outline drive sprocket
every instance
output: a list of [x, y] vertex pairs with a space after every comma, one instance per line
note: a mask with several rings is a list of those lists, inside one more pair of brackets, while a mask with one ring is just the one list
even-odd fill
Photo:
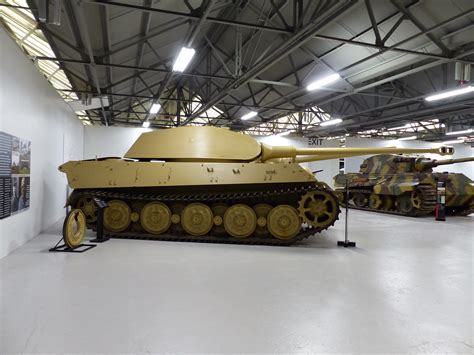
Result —
[[316, 190], [308, 192], [301, 197], [299, 201], [298, 211], [300, 216], [304, 222], [313, 227], [321, 230], [326, 228], [333, 224], [338, 217], [339, 210], [338, 203], [334, 195], [327, 191], [321, 190]]

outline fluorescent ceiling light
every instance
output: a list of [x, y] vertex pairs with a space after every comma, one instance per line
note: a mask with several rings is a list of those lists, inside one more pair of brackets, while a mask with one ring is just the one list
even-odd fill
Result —
[[150, 114], [155, 114], [160, 110], [161, 106], [160, 104], [156, 103], [152, 105], [150, 109]]
[[192, 48], [182, 47], [175, 62], [174, 63], [173, 67], [173, 71], [178, 72], [183, 72], [189, 64], [195, 54], [195, 49]]
[[464, 140], [460, 139], [456, 139], [458, 140], [451, 140], [441, 142], [444, 144], [457, 144], [464, 143]]
[[250, 111], [250, 112], [241, 117], [241, 120], [247, 120], [256, 116], [257, 116], [257, 112], [254, 111]]
[[397, 140], [401, 141], [406, 140], [413, 140], [417, 139], [417, 136], [410, 136], [406, 137], [398, 138]]
[[334, 119], [321, 122], [320, 125], [321, 126], [328, 126], [338, 124], [342, 122], [342, 119], [338, 118]]
[[275, 135], [277, 136], [281, 136], [279, 137], [283, 136], [286, 136], [291, 134], [292, 133], [294, 132], [290, 131], [284, 131], [282, 132], [281, 132], [277, 134]]
[[143, 128], [149, 128], [150, 124], [150, 122], [148, 121], [144, 121], [142, 125]]
[[455, 96], [464, 94], [469, 93], [474, 91], [474, 86], [466, 86], [468, 87], [457, 88], [459, 89], [452, 90], [437, 94], [429, 96], [424, 99], [427, 101], [434, 101], [443, 99]]
[[325, 86], [334, 82], [340, 79], [340, 75], [336, 73], [331, 75], [330, 75], [319, 80], [313, 82], [308, 85], [307, 88], [308, 91], [312, 91], [321, 87]]
[[461, 134], [470, 133], [474, 131], [473, 129], [469, 129], [465, 130], [457, 131], [447, 132], [446, 135], [456, 135]]
[[409, 128], [413, 127], [411, 125], [411, 124], [408, 123], [403, 126], [395, 127], [386, 129], [389, 130], [397, 130]]

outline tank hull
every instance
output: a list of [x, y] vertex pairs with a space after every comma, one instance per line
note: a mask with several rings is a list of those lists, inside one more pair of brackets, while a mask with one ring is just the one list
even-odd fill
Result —
[[316, 180], [313, 174], [295, 163], [247, 163], [139, 162], [120, 159], [106, 159], [101, 161], [81, 161], [69, 162], [61, 166], [61, 170], [67, 173], [69, 185], [75, 189], [68, 200], [68, 205], [82, 210], [87, 217], [87, 227], [93, 230], [97, 228], [97, 209], [94, 203], [95, 197], [109, 204], [104, 213], [104, 234], [110, 237], [182, 241], [277, 245], [289, 245], [329, 228], [337, 221], [340, 210], [337, 199], [327, 185]]
[[171, 187], [221, 185], [238, 185], [276, 183], [293, 183], [312, 182], [316, 181], [315, 176], [296, 163], [233, 163], [161, 162], [141, 162], [118, 159], [107, 159], [98, 161], [94, 160], [76, 161], [70, 161], [60, 166], [60, 171], [66, 172], [69, 186], [75, 189], [80, 188], [123, 188], [146, 187]]

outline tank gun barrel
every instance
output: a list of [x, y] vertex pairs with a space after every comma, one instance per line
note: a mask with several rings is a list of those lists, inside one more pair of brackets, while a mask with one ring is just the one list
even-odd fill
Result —
[[468, 157], [466, 158], [450, 159], [442, 160], [422, 161], [416, 164], [416, 166], [417, 170], [421, 171], [429, 169], [437, 166], [453, 164], [457, 163], [470, 162], [474, 161], [474, 157]]
[[420, 153], [425, 154], [430, 153], [442, 155], [451, 155], [455, 152], [453, 147], [444, 146], [437, 148], [398, 148], [394, 147], [372, 148], [298, 148], [290, 146], [269, 146], [265, 144], [261, 144], [261, 148], [262, 152], [261, 157], [261, 161], [267, 161], [273, 159], [286, 158], [290, 158], [297, 162], [304, 162], [333, 159], [354, 156], [373, 154], [399, 154]]

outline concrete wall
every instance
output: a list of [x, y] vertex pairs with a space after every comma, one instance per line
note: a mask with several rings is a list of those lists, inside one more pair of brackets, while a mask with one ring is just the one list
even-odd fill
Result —
[[70, 159], [82, 159], [83, 149], [83, 126], [72, 111], [7, 34], [0, 27], [0, 130], [31, 141], [31, 190], [30, 197], [31, 203], [29, 209], [0, 221], [0, 259], [63, 217], [67, 182], [64, 175], [57, 170], [57, 166]]
[[[356, 138], [348, 137], [346, 140], [346, 147], [385, 147], [394, 146], [402, 148], [426, 148], [439, 147], [441, 143], [433, 143], [414, 140], [415, 141], [403, 141], [378, 139]], [[474, 180], [474, 163], [470, 162], [468, 163], [464, 163], [442, 166], [436, 168], [433, 170], [441, 172], [445, 171], [462, 173]], [[469, 157], [474, 157], [474, 149], [466, 144], [454, 144], [455, 154], [452, 156], [441, 156], [433, 154], [425, 155], [428, 157], [434, 159], [443, 159]], [[345, 158], [345, 172], [357, 172], [363, 160], [370, 156], [362, 156], [358, 157]]]
[[[139, 136], [141, 133], [149, 131], [150, 129], [121, 127], [99, 127], [89, 126], [85, 127], [84, 146], [84, 158], [91, 158], [109, 156], [123, 156], [129, 148]], [[329, 161], [323, 161], [306, 164], [312, 171], [324, 170], [317, 174], [317, 178], [331, 185], [332, 187], [332, 177], [338, 173], [338, 160], [333, 160]], [[297, 147], [309, 147], [307, 138], [295, 137], [281, 137], [272, 136], [268, 137], [256, 137], [256, 139], [270, 145], [293, 145]], [[335, 147], [339, 145], [336, 141], [328, 141], [322, 140], [320, 145], [314, 147]]]

